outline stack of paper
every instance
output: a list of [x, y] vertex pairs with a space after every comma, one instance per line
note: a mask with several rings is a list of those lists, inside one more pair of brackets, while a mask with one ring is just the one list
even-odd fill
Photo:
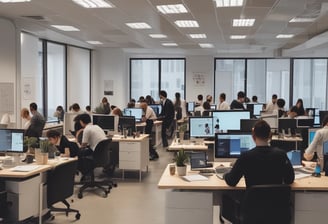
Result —
[[20, 165], [22, 166], [17, 166], [10, 169], [11, 171], [26, 172], [32, 171], [40, 167], [40, 165]]
[[190, 175], [182, 176], [183, 179], [189, 181], [189, 182], [196, 181], [203, 181], [208, 180], [208, 178], [202, 175], [196, 174], [192, 175]]

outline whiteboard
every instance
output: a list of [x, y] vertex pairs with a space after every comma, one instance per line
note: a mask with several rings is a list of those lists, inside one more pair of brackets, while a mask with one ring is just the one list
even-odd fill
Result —
[[3, 112], [13, 114], [14, 112], [14, 83], [0, 83], [0, 112]]

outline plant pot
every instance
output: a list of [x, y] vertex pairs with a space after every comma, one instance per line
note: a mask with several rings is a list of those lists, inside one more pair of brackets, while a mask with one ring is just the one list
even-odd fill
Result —
[[48, 162], [48, 153], [44, 153], [40, 151], [42, 150], [38, 149], [35, 149], [35, 159], [37, 164], [40, 165], [46, 165]]
[[176, 166], [177, 170], [177, 174], [180, 176], [185, 176], [186, 174], [187, 166]]

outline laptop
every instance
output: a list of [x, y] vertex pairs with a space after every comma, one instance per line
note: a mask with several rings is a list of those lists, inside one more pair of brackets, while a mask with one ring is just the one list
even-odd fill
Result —
[[288, 152], [287, 151], [287, 155], [294, 169], [301, 168], [303, 167], [301, 161], [301, 151], [293, 150]]
[[206, 152], [192, 152], [190, 155], [190, 162], [191, 170], [201, 170], [206, 168], [210, 168], [213, 167], [213, 164], [207, 162], [207, 157]]

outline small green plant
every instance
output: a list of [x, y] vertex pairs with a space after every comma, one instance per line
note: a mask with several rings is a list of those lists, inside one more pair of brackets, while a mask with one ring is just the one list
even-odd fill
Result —
[[185, 164], [189, 161], [189, 157], [188, 156], [185, 152], [185, 151], [181, 149], [182, 150], [178, 151], [174, 159], [175, 162], [177, 166], [182, 167], [180, 166], [185, 166]]
[[40, 148], [42, 153], [48, 153], [50, 148], [50, 144], [51, 144], [47, 138], [40, 138]]
[[179, 132], [181, 133], [182, 132], [186, 132], [187, 130], [187, 123], [184, 123], [180, 125], [179, 128]]
[[25, 146], [29, 148], [37, 148], [38, 146], [38, 139], [35, 137], [29, 137], [25, 136], [24, 139], [24, 144], [23, 142], [24, 146]]

